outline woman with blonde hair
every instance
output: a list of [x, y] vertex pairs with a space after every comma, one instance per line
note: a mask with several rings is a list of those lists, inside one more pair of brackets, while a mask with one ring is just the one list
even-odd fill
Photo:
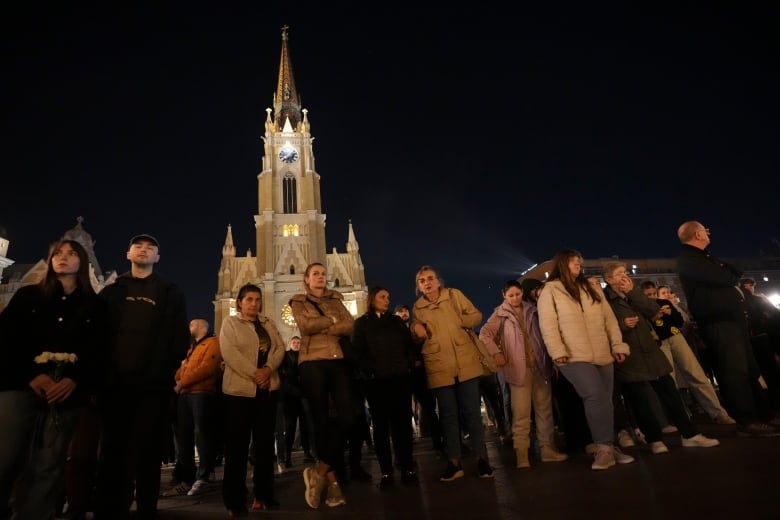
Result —
[[461, 464], [461, 417], [472, 448], [477, 457], [477, 473], [480, 478], [493, 478], [493, 471], [488, 462], [480, 406], [481, 397], [479, 385], [480, 377], [485, 373], [478, 350], [469, 331], [481, 323], [482, 314], [460, 290], [453, 288], [445, 288], [435, 269], [430, 266], [422, 266], [416, 274], [416, 290], [420, 297], [414, 304], [412, 331], [419, 342], [423, 343], [422, 352], [429, 386], [436, 396], [446, 452], [449, 459], [447, 466], [439, 481], [448, 482], [463, 477], [465, 473]]
[[338, 292], [327, 288], [327, 274], [324, 264], [316, 262], [307, 266], [303, 277], [304, 293], [293, 296], [290, 301], [293, 315], [301, 334], [301, 348], [299, 354], [299, 373], [303, 394], [309, 401], [314, 422], [315, 443], [319, 459], [316, 466], [304, 468], [303, 474], [306, 502], [311, 508], [318, 509], [323, 491], [327, 488], [326, 504], [331, 507], [347, 504], [337, 480], [335, 468], [342, 464], [345, 441], [354, 421], [353, 401], [349, 366], [345, 360], [339, 339], [351, 336], [354, 326], [354, 319], [344, 305], [342, 295]]
[[629, 463], [635, 460], [614, 447], [614, 412], [613, 408], [614, 362], [622, 363], [629, 353], [629, 347], [623, 340], [619, 325], [611, 308], [604, 295], [589, 283], [582, 270], [583, 256], [576, 250], [569, 249], [558, 252], [552, 259], [553, 265], [550, 275], [539, 296], [538, 309], [541, 332], [550, 357], [565, 378], [569, 380], [583, 401], [587, 421], [596, 450], [591, 468], [595, 470], [604, 470], [618, 463]]

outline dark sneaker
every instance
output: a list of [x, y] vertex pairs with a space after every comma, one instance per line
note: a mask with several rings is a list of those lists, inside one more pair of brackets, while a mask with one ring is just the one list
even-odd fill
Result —
[[335, 507], [347, 504], [342, 492], [338, 482], [331, 482], [328, 487], [327, 491], [326, 504], [330, 507]]
[[411, 470], [407, 470], [402, 472], [401, 477], [401, 484], [409, 486], [415, 486], [419, 484], [418, 476], [416, 472]]
[[394, 481], [392, 475], [388, 474], [383, 474], [381, 477], [379, 485], [380, 490], [381, 489], [386, 489], [391, 487], [394, 485]]
[[763, 437], [775, 437], [780, 436], [780, 432], [769, 424], [761, 422], [754, 422], [744, 425], [740, 425], [737, 429], [738, 435], [748, 437], [754, 437], [758, 438]]
[[461, 464], [455, 465], [450, 461], [447, 466], [446, 470], [440, 477], [440, 481], [445, 482], [450, 482], [460, 478], [464, 477], [465, 473], [464, 472]]
[[485, 459], [480, 458], [477, 463], [477, 469], [479, 478], [493, 478], [494, 476], [493, 469]]
[[171, 497], [187, 495], [192, 486], [184, 482], [181, 482], [167, 489], [161, 493], [161, 497]]

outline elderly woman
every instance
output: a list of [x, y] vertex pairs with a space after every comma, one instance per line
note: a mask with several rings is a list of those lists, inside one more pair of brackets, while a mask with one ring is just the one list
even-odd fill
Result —
[[465, 430], [469, 435], [472, 448], [477, 456], [477, 473], [480, 478], [493, 478], [493, 471], [488, 462], [480, 409], [480, 394], [479, 381], [484, 372], [479, 352], [469, 331], [481, 323], [482, 314], [460, 290], [453, 288], [445, 288], [436, 271], [431, 266], [423, 266], [416, 274], [416, 288], [420, 298], [414, 303], [412, 331], [418, 341], [423, 342], [422, 351], [429, 387], [433, 390], [437, 400], [447, 456], [450, 460], [439, 481], [449, 482], [465, 476], [461, 461], [461, 416]]
[[251, 283], [240, 288], [236, 300], [237, 315], [227, 318], [222, 324], [219, 341], [221, 353], [225, 366], [222, 384], [225, 425], [223, 495], [223, 500], [230, 518], [246, 515], [246, 479], [248, 452], [251, 434], [253, 449], [254, 470], [253, 475], [254, 495], [253, 510], [270, 509], [279, 505], [274, 496], [274, 438], [278, 391], [280, 382], [277, 370], [285, 355], [285, 345], [272, 320], [260, 314], [262, 307], [262, 293], [260, 288]]
[[318, 509], [323, 491], [327, 488], [326, 503], [330, 508], [346, 504], [334, 470], [343, 462], [343, 451], [347, 436], [353, 424], [354, 416], [350, 369], [344, 357], [340, 339], [351, 335], [354, 327], [354, 319], [344, 305], [341, 293], [327, 288], [327, 275], [325, 266], [320, 263], [311, 263], [305, 270], [303, 280], [305, 292], [291, 297], [290, 304], [296, 323], [301, 333], [301, 348], [299, 354], [299, 372], [303, 394], [309, 401], [314, 422], [315, 443], [319, 459], [316, 467], [306, 467], [303, 472], [306, 502], [311, 508]]

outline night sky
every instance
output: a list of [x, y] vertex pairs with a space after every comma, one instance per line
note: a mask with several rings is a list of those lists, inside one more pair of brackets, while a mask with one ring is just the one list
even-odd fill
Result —
[[222, 245], [230, 223], [239, 255], [255, 251], [254, 228], [264, 120], [277, 84], [282, 25], [288, 23], [293, 70], [303, 106], [308, 109], [327, 225], [328, 252], [345, 249], [349, 219], [353, 224], [369, 284], [389, 287], [393, 304], [414, 302], [414, 272], [424, 263], [437, 267], [448, 285], [461, 288], [486, 314], [499, 302], [502, 283], [567, 246], [581, 250], [586, 257], [669, 257], [679, 251], [676, 230], [681, 221], [696, 218], [712, 229], [712, 252], [723, 257], [759, 255], [778, 237], [777, 188], [779, 130], [777, 13], [743, 3], [738, 8], [627, 7], [593, 10], [554, 4], [546, 11], [515, 7], [510, 15], [504, 2], [477, 2], [470, 8], [407, 8], [366, 3], [363, 9], [333, 9], [330, 2], [289, 2], [286, 7], [234, 7], [193, 7], [194, 2], [171, 7], [107, 6], [94, 10], [64, 5], [4, 16], [2, 35], [4, 106], [2, 124], [0, 229], [11, 242], [8, 258], [29, 264], [44, 256], [49, 244], [83, 216], [103, 271], [127, 271], [125, 253], [130, 236], [149, 232], [160, 239], [162, 259], [156, 271], [179, 284], [187, 295], [190, 314], [211, 317]]

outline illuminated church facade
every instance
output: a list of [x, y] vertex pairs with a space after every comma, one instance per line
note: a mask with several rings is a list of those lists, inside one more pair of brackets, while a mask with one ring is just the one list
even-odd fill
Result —
[[214, 330], [219, 331], [223, 319], [235, 313], [235, 299], [241, 286], [252, 282], [263, 290], [263, 314], [273, 319], [286, 342], [298, 332], [288, 304], [290, 297], [303, 291], [303, 275], [307, 265], [318, 261], [327, 267], [328, 287], [343, 293], [345, 305], [354, 317], [365, 312], [367, 291], [364, 268], [352, 224], [348, 222], [348, 236], [345, 252], [326, 252], [326, 215], [322, 213], [322, 203], [320, 187], [321, 177], [316, 169], [313, 142], [307, 109], [302, 108], [293, 75], [288, 44], [287, 26], [282, 28], [282, 44], [277, 87], [273, 97], [273, 108], [266, 109], [263, 155], [258, 179], [258, 210], [254, 217], [256, 255], [237, 256], [230, 224], [223, 247], [214, 305]]

